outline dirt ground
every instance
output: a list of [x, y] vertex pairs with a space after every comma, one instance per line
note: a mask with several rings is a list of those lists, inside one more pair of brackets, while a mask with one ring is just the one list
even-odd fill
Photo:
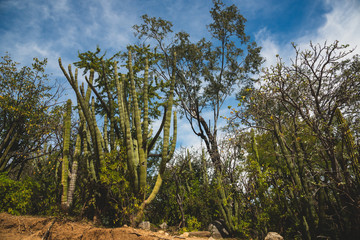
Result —
[[[127, 240], [176, 240], [180, 239], [197, 240], [214, 239], [205, 232], [189, 233], [189, 236], [173, 236], [163, 231], [154, 232], [130, 227], [112, 228], [102, 228], [96, 227], [89, 223], [83, 222], [74, 222], [48, 217], [24, 216], [15, 216], [5, 213], [0, 213], [0, 239], [5, 240], [71, 240], [75, 239], [88, 240], [92, 239], [97, 240], [118, 240], [122, 239]], [[204, 237], [199, 237], [191, 236], [197, 234]]]

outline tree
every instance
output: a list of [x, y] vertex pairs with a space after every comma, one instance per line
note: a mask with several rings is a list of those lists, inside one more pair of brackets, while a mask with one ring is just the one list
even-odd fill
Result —
[[292, 220], [299, 229], [304, 239], [310, 239], [319, 236], [334, 236], [350, 238], [359, 234], [359, 207], [356, 203], [359, 199], [359, 153], [352, 132], [357, 136], [356, 127], [351, 124], [360, 115], [357, 107], [359, 103], [359, 56], [355, 55], [352, 59], [347, 57], [353, 50], [347, 50], [347, 47], [335, 42], [328, 45], [310, 44], [310, 49], [301, 51], [294, 45], [296, 56], [289, 67], [279, 59], [277, 65], [266, 70], [261, 80], [261, 89], [248, 89], [240, 99], [242, 107], [234, 115], [249, 127], [254, 127], [272, 135], [274, 149], [276, 156], [276, 170], [277, 174], [274, 181], [285, 183], [277, 194], [287, 213], [287, 217]]
[[43, 144], [49, 141], [53, 129], [56, 123], [56, 119], [52, 118], [51, 107], [55, 102], [59, 89], [52, 88], [48, 83], [48, 75], [44, 73], [47, 62], [46, 58], [42, 61], [34, 57], [34, 62], [31, 67], [25, 66], [20, 69], [16, 66], [19, 65], [11, 59], [10, 56], [7, 55], [1, 58], [0, 69], [1, 69], [0, 78], [0, 172], [9, 171], [16, 172], [19, 177], [27, 163], [31, 160], [37, 157], [37, 153], [42, 150]]
[[[246, 20], [239, 12], [238, 8], [234, 5], [227, 7], [222, 1], [214, 0], [214, 5], [210, 12], [213, 19], [212, 23], [208, 25], [208, 29], [214, 41], [208, 41], [204, 38], [195, 43], [191, 43], [189, 34], [182, 32], [176, 34], [171, 44], [167, 44], [172, 25], [171, 23], [160, 18], [152, 18], [146, 15], [142, 16], [144, 24], [133, 26], [139, 38], [155, 40], [156, 47], [163, 55], [163, 61], [158, 65], [157, 72], [162, 77], [168, 77], [168, 68], [171, 62], [171, 51], [177, 51], [177, 78], [176, 91], [183, 114], [187, 119], [195, 134], [203, 140], [217, 173], [218, 184], [222, 190], [224, 169], [218, 145], [218, 123], [220, 116], [220, 111], [225, 101], [234, 91], [234, 87], [252, 85], [250, 75], [257, 72], [262, 60], [259, 54], [260, 49], [255, 42], [251, 42], [249, 36], [245, 34], [245, 24]], [[228, 206], [224, 208], [226, 193], [220, 190], [219, 195], [219, 205], [229, 231], [234, 233], [238, 230], [236, 225], [233, 221], [232, 210]], [[206, 120], [205, 115], [207, 110], [211, 111], [211, 118]]]

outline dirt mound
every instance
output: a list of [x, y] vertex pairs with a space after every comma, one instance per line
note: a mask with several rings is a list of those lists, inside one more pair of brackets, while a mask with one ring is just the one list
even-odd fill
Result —
[[102, 228], [96, 227], [88, 223], [76, 222], [61, 220], [49, 217], [19, 216], [15, 216], [5, 213], [0, 213], [0, 239], [5, 240], [41, 240], [45, 239], [52, 240], [73, 240], [77, 239], [86, 240], [110, 240], [114, 239], [118, 240], [122, 239], [127, 240], [158, 240], [160, 239], [165, 240], [190, 239], [194, 240], [209, 239], [206, 238], [171, 236], [167, 233], [163, 231], [155, 232], [136, 229], [130, 227], [112, 228]]

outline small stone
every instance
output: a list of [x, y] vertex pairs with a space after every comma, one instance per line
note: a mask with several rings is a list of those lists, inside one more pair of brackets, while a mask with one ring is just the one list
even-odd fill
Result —
[[164, 222], [160, 225], [159, 225], [161, 229], [165, 230], [169, 227], [168, 226], [166, 222]]
[[129, 226], [125, 224], [125, 225], [122, 226], [125, 228], [127, 228]]
[[189, 232], [184, 232], [184, 233], [179, 236], [181, 237], [189, 237]]
[[138, 227], [144, 230], [150, 230], [150, 222], [148, 221], [144, 221], [140, 223]]
[[166, 233], [162, 230], [158, 231], [158, 233], [162, 234]]
[[208, 229], [211, 233], [211, 236], [214, 238], [222, 238], [222, 236], [218, 229], [214, 224], [210, 224], [208, 228]]
[[194, 231], [189, 233], [189, 237], [199, 237], [204, 238], [211, 237], [211, 232], [207, 231]]
[[284, 238], [279, 234], [275, 232], [269, 232], [265, 238], [264, 240], [283, 240]]

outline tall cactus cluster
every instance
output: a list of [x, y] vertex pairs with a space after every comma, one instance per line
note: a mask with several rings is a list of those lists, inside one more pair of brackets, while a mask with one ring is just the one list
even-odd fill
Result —
[[[107, 95], [106, 101], [93, 85], [95, 70], [90, 71], [89, 78], [85, 77], [88, 86], [85, 93], [84, 84], [78, 87], [78, 72], [76, 68], [74, 75], [70, 64], [66, 72], [59, 57], [59, 65], [75, 93], [77, 99], [80, 124], [79, 131], [76, 139], [75, 148], [72, 164], [72, 170], [69, 171], [69, 156], [71, 101], [68, 101], [64, 121], [64, 146], [62, 166], [62, 183], [63, 187], [62, 206], [70, 206], [76, 182], [76, 171], [79, 161], [86, 161], [88, 173], [94, 183], [99, 183], [99, 177], [102, 169], [106, 168], [105, 159], [105, 154], [111, 151], [118, 151], [119, 144], [125, 145], [126, 149], [127, 179], [130, 179], [132, 191], [142, 203], [135, 221], [139, 221], [144, 217], [142, 213], [146, 205], [150, 203], [155, 197], [160, 188], [166, 164], [172, 157], [175, 149], [176, 141], [176, 112], [173, 113], [173, 136], [170, 138], [170, 131], [174, 100], [175, 76], [174, 70], [168, 83], [169, 89], [166, 94], [167, 98], [163, 104], [164, 108], [163, 122], [153, 138], [151, 134], [149, 112], [149, 71], [148, 60], [146, 60], [144, 75], [140, 80], [135, 78], [133, 68], [131, 51], [128, 55], [128, 74], [118, 74], [117, 67], [117, 62], [113, 62], [113, 74], [104, 75], [105, 71], [97, 72], [102, 79], [103, 87]], [[157, 179], [154, 187], [147, 197], [147, 164], [149, 153], [153, 150], [155, 143], [159, 144], [159, 135], [163, 132], [161, 143], [162, 148]], [[100, 131], [95, 108], [95, 97], [90, 98], [92, 94], [96, 97], [105, 111], [103, 132]], [[110, 86], [116, 86], [116, 95], [111, 93]], [[68, 188], [68, 179], [71, 183]]]
[[[61, 204], [62, 208], [66, 211], [68, 210], [73, 201], [73, 196], [75, 189], [76, 179], [77, 177], [78, 163], [81, 152], [81, 142], [82, 140], [80, 131], [77, 135], [75, 142], [75, 148], [74, 152], [72, 156], [70, 154], [71, 125], [72, 102], [69, 98], [66, 104], [66, 110], [64, 114], [64, 125], [63, 148], [62, 168], [61, 177], [62, 193], [61, 200]], [[72, 159], [71, 170], [69, 169], [70, 163], [69, 159]], [[80, 125], [80, 129], [84, 128], [83, 127], [83, 121]]]

